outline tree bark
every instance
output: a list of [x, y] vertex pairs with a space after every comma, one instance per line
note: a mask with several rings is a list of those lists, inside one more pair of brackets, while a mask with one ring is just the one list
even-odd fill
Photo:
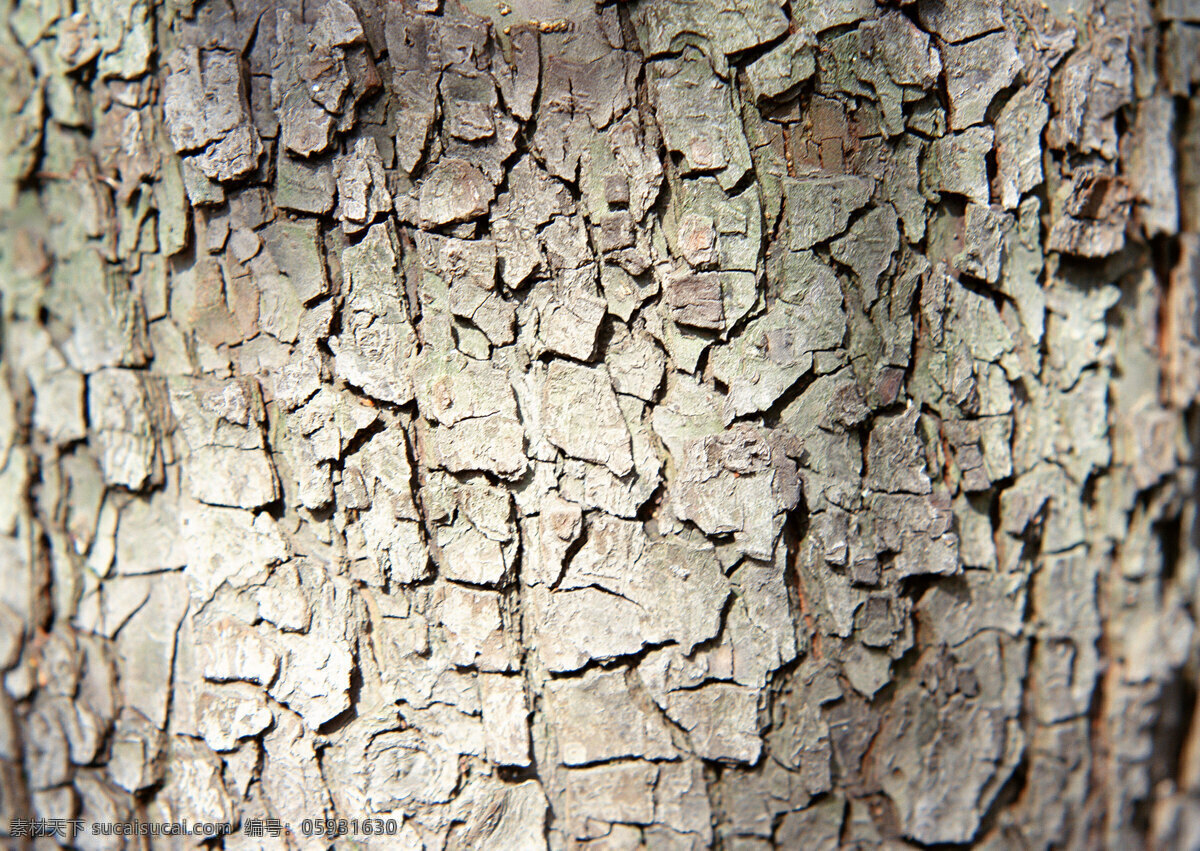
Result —
[[[0, 47], [0, 619], [0, 819], [16, 848], [328, 848], [324, 819], [353, 819], [338, 847], [416, 848], [1200, 847], [1200, 749], [1195, 708], [1200, 555], [1195, 466], [1200, 354], [1200, 10], [1197, 0], [1081, 0], [1080, 4], [923, 0], [656, 0], [559, 6], [534, 0], [170, 0], [5, 1]], [[220, 839], [103, 836], [105, 823], [233, 824]], [[29, 819], [80, 819], [76, 838], [29, 839]]]

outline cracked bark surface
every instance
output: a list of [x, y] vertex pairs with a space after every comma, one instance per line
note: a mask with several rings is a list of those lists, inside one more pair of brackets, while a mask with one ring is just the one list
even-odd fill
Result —
[[272, 839], [236, 832], [207, 847], [319, 849], [332, 843], [299, 833], [303, 819], [395, 817], [397, 836], [357, 838], [368, 848], [1188, 848], [1200, 846], [1199, 523], [1195, 461], [1200, 383], [1200, 6], [1195, 0], [953, 1], [657, 0], [559, 6], [536, 0], [120, 0], [1, 0], [0, 86], [0, 832], [15, 818], [82, 818], [81, 849], [128, 847], [89, 831], [95, 822], [284, 820], [296, 832]]

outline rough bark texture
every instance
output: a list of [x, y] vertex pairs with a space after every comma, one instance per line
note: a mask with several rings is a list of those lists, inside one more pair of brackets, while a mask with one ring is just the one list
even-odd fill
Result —
[[226, 836], [224, 849], [327, 847], [299, 832], [303, 818], [394, 816], [399, 836], [356, 840], [377, 848], [856, 848], [964, 843], [993, 848], [1200, 847], [1200, 735], [1195, 709], [1200, 553], [1194, 462], [1200, 365], [1200, 1], [910, 0], [640, 0], [602, 5], [439, 0], [6, 0], [0, 37], [0, 669], [0, 818], [83, 818], [82, 849], [122, 848], [122, 840], [87, 835], [90, 822], [282, 819], [293, 837]]

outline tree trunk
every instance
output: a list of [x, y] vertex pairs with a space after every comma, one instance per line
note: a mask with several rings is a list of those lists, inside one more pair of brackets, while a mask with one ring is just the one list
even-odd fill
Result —
[[[854, 848], [968, 844], [991, 848], [1200, 847], [1200, 717], [1196, 713], [1200, 544], [1194, 452], [1200, 377], [1200, 2], [1185, 0], [1023, 3], [992, 0], [634, 0], [603, 5], [439, 0], [6, 0], [0, 44], [0, 670], [0, 818], [16, 848], [327, 848], [325, 819], [347, 819], [338, 848]], [[105, 824], [229, 822], [225, 837], [113, 837]], [[31, 839], [40, 819], [79, 819], [56, 838]]]

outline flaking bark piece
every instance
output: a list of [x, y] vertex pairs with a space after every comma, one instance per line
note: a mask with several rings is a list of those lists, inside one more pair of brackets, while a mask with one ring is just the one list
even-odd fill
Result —
[[481, 331], [492, 345], [501, 346], [513, 341], [515, 334], [516, 304], [504, 299], [496, 287], [498, 255], [495, 242], [489, 239], [466, 240], [428, 234], [419, 237], [418, 244], [424, 267], [434, 273], [440, 280], [449, 284], [448, 307], [451, 314], [469, 321]]
[[720, 640], [686, 652], [682, 645], [669, 644], [648, 653], [638, 667], [639, 678], [661, 706], [669, 692], [693, 689], [707, 682], [732, 682], [755, 691], [761, 690], [779, 667], [795, 659], [798, 651], [794, 618], [785, 581], [785, 548], [780, 548], [771, 562], [747, 558], [737, 565], [732, 576], [734, 595], [726, 612]]
[[[117, 583], [109, 582], [106, 594], [121, 598], [118, 602], [133, 606], [134, 612], [120, 621], [114, 648], [122, 698], [125, 706], [138, 711], [159, 730], [165, 728], [172, 695], [172, 680], [180, 625], [189, 606], [189, 595], [184, 579], [179, 573], [169, 572], [151, 577], [133, 577]], [[153, 775], [154, 767], [146, 766], [147, 773]]]
[[751, 321], [728, 345], [714, 351], [710, 361], [714, 376], [729, 388], [723, 411], [726, 421], [756, 411], [766, 411], [786, 390], [811, 369], [813, 352], [835, 348], [841, 344], [846, 328], [841, 292], [835, 278], [815, 278], [799, 305], [779, 300], [766, 314]]
[[[479, 329], [493, 346], [502, 346], [511, 343], [515, 337], [515, 329], [517, 308], [515, 304], [504, 299], [495, 291], [484, 290], [461, 280], [450, 288], [449, 306], [451, 313], [466, 320]], [[460, 349], [465, 349], [460, 342]]]
[[122, 508], [117, 528], [114, 570], [120, 575], [147, 574], [184, 568], [188, 556], [179, 532], [179, 500], [176, 480], [169, 480], [167, 487], [152, 493], [147, 498], [132, 500]]
[[768, 735], [772, 756], [783, 766], [798, 772], [801, 786], [813, 796], [828, 791], [834, 787], [830, 775], [830, 758], [834, 754], [829, 739], [829, 726], [821, 716], [820, 695], [811, 684], [811, 671], [804, 671], [803, 666], [792, 687], [781, 692], [779, 699], [782, 721]]
[[[263, 739], [264, 756], [261, 776], [262, 792], [272, 812], [294, 824], [305, 818], [323, 818], [333, 812], [325, 780], [318, 759], [313, 732], [306, 728], [299, 716], [293, 712], [282, 710], [277, 714], [276, 722]], [[384, 761], [376, 758], [387, 753], [384, 747], [368, 752], [365, 764], [371, 768]]]
[[537, 30], [531, 24], [512, 27], [509, 35], [512, 46], [512, 60], [507, 74], [499, 73], [497, 79], [506, 103], [512, 114], [522, 121], [528, 121], [533, 111], [533, 103], [538, 91], [540, 76], [540, 54]]
[[993, 284], [999, 281], [1006, 237], [1013, 224], [1012, 215], [975, 204], [968, 204], [963, 225], [963, 251], [953, 258], [953, 265], [960, 271]]
[[199, 159], [196, 155], [184, 155], [181, 161], [182, 177], [188, 201], [194, 206], [199, 207], [219, 205], [225, 202], [225, 190], [223, 185], [207, 177], [198, 165]]
[[0, 668], [6, 671], [10, 670], [18, 664], [25, 639], [23, 620], [11, 606], [6, 603], [0, 603]]
[[952, 456], [962, 490], [966, 492], [978, 492], [988, 490], [992, 481], [1001, 479], [1011, 474], [1011, 458], [1009, 451], [1011, 440], [1011, 419], [1006, 417], [990, 417], [979, 420], [943, 420], [942, 429]]
[[[837, 98], [841, 96], [858, 97], [870, 100], [880, 99], [880, 107], [887, 106], [887, 100], [899, 107], [898, 90], [888, 91], [888, 79], [883, 68], [864, 62], [860, 47], [860, 35], [857, 29], [827, 35], [821, 39], [817, 57], [818, 66], [816, 90], [819, 94]], [[863, 81], [860, 75], [869, 79]]]
[[396, 120], [396, 151], [399, 165], [408, 174], [414, 173], [423, 156], [436, 113], [437, 95], [437, 76], [440, 66], [438, 29], [441, 23], [437, 18], [419, 14], [402, 3], [391, 3], [386, 6], [385, 36], [393, 72], [391, 88], [398, 105]]
[[872, 17], [876, 12], [876, 6], [869, 0], [799, 0], [792, 6], [792, 13], [798, 29], [804, 33], [817, 34], [833, 27], [850, 24]]
[[934, 87], [942, 70], [942, 61], [928, 34], [919, 29], [900, 11], [892, 10], [875, 20], [863, 24], [859, 29], [859, 49], [864, 60], [881, 63], [894, 84], [901, 86], [911, 86], [926, 90]]
[[338, 158], [335, 162], [334, 171], [338, 189], [338, 205], [334, 215], [342, 222], [343, 229], [348, 233], [357, 233], [376, 220], [379, 216], [392, 210], [393, 200], [387, 186], [386, 176], [375, 139], [368, 136], [356, 139], [349, 155]]
[[[518, 176], [523, 172], [529, 174], [531, 170], [523, 168], [528, 160], [520, 160], [509, 172], [509, 190], [501, 194], [497, 200], [491, 223], [492, 233], [495, 239], [498, 256], [501, 260], [501, 279], [508, 290], [520, 289], [536, 270], [545, 267], [546, 261], [536, 228], [545, 222], [556, 208], [563, 211], [569, 208], [564, 202], [565, 187], [561, 187], [548, 199], [540, 191], [530, 197], [524, 193], [534, 187], [518, 184]], [[555, 196], [560, 203], [554, 204]]]
[[679, 762], [660, 763], [655, 793], [655, 820], [661, 825], [665, 825], [676, 834], [667, 833], [666, 841], [672, 841], [682, 834], [684, 841], [693, 841], [693, 837], [698, 838], [701, 843], [708, 845], [713, 842], [713, 818], [712, 805], [709, 798], [704, 765], [700, 759], [687, 759]]
[[408, 498], [376, 483], [368, 509], [360, 512], [357, 523], [347, 531], [347, 549], [349, 557], [357, 562], [352, 565], [352, 574], [358, 580], [373, 587], [386, 587], [389, 583], [408, 584], [420, 581], [430, 575], [432, 566], [418, 522], [404, 519]]
[[751, 554], [759, 558], [770, 558], [775, 535], [762, 527], [763, 520], [769, 528], [771, 515], [794, 506], [797, 496], [795, 470], [773, 433], [745, 424], [739, 424], [686, 444], [681, 456], [675, 508], [681, 519], [692, 519], [710, 536], [733, 532], [738, 539], [743, 531], [765, 549]]
[[[1025, 675], [1025, 656], [1009, 639], [987, 632], [949, 652], [941, 645], [927, 649], [917, 662], [922, 672], [897, 693], [892, 712], [884, 720], [872, 751], [882, 755], [878, 770], [886, 793], [895, 802], [903, 834], [923, 843], [970, 843], [994, 797], [1020, 760], [1025, 740], [1017, 719], [1021, 681]], [[915, 735], [917, 718], [936, 718], [932, 739]]]
[[593, 660], [608, 661], [636, 654], [655, 636], [661, 635], [660, 627], [651, 622], [651, 617], [632, 601], [615, 596], [607, 591], [588, 587], [570, 591], [562, 590], [555, 591], [539, 586], [528, 590], [524, 615], [526, 621], [539, 637], [536, 643], [537, 657], [546, 670], [557, 673], [576, 672]]
[[[739, 271], [752, 273], [758, 271], [762, 246], [762, 225], [763, 215], [759, 193], [752, 189], [730, 196], [715, 179], [707, 177], [677, 181], [672, 187], [672, 207], [675, 213], [674, 228], [668, 223], [666, 236], [673, 253], [679, 253], [694, 269], [717, 269], [728, 279], [729, 273]], [[732, 325], [753, 307], [753, 296], [739, 298], [732, 292], [725, 292], [727, 323]]]
[[149, 810], [150, 817], [165, 820], [187, 820], [194, 823], [206, 822], [231, 823], [236, 819], [237, 803], [228, 792], [222, 776], [222, 763], [218, 756], [202, 741], [177, 734], [170, 739], [166, 761], [167, 768], [164, 787], [156, 798], [156, 807]]
[[[548, 803], [540, 778], [517, 783], [504, 782], [494, 777], [476, 776], [462, 789], [453, 809], [456, 825], [446, 846], [447, 851], [466, 851], [473, 848], [482, 851], [501, 851], [510, 847], [539, 848], [545, 843]], [[412, 849], [420, 846], [419, 838], [414, 830]]]
[[507, 583], [514, 563], [515, 549], [509, 541], [500, 541], [490, 537], [464, 518], [460, 516], [452, 526], [439, 526], [434, 537], [437, 559], [440, 573], [448, 579], [480, 586], [499, 586]]
[[1200, 27], [1190, 26], [1183, 23], [1172, 23], [1165, 32], [1160, 54], [1165, 64], [1163, 72], [1164, 82], [1172, 95], [1186, 97], [1190, 94], [1192, 87], [1200, 84], [1200, 43]]
[[886, 573], [892, 581], [915, 575], [953, 575], [961, 572], [958, 537], [951, 529], [954, 518], [948, 498], [939, 493], [917, 495], [874, 493], [867, 499], [867, 510], [873, 522], [873, 545], [876, 554], [894, 553]]
[[1200, 394], [1200, 236], [1186, 235], [1181, 238], [1179, 260], [1171, 272], [1171, 284], [1168, 292], [1163, 327], [1167, 337], [1170, 362], [1168, 382], [1169, 397], [1174, 407], [1183, 408]]
[[559, 487], [563, 495], [582, 504], [619, 517], [632, 518], [653, 495], [661, 480], [662, 463], [645, 414], [646, 407], [640, 400], [619, 394], [617, 399], [631, 434], [634, 469], [632, 473], [619, 478], [606, 466], [570, 458], [563, 466]]
[[334, 139], [335, 117], [311, 97], [304, 87], [298, 86], [289, 90], [283, 97], [279, 112], [281, 129], [279, 139], [281, 146], [290, 152], [306, 158], [328, 150]]
[[273, 519], [265, 513], [254, 514], [245, 510], [190, 503], [182, 506], [180, 520], [182, 535], [188, 555], [188, 563], [184, 572], [193, 598], [202, 603], [209, 601], [223, 584], [240, 588], [263, 583], [271, 567], [289, 556], [289, 546]]
[[1160, 95], [1139, 102], [1131, 139], [1124, 146], [1127, 172], [1131, 190], [1136, 200], [1136, 215], [1147, 237], [1175, 235], [1179, 230], [1179, 182], [1174, 143], [1176, 136], [1176, 107], [1174, 101], [1165, 95]]
[[1104, 169], [1077, 169], [1069, 184], [1061, 186], [1058, 194], [1059, 206], [1045, 246], [1047, 250], [1095, 258], [1108, 256], [1122, 249], [1125, 244], [1125, 231], [1132, 201], [1128, 185], [1121, 176], [1108, 173]]
[[813, 75], [817, 67], [813, 55], [814, 41], [808, 33], [799, 31], [790, 35], [780, 44], [747, 66], [746, 71], [751, 90], [758, 103], [785, 96]]
[[166, 60], [168, 75], [163, 87], [164, 121], [176, 152], [198, 152], [193, 161], [208, 178], [222, 182], [239, 178], [256, 169], [263, 150], [258, 134], [252, 123], [244, 89], [240, 56], [221, 50], [200, 50], [194, 47], [182, 47], [173, 52]]
[[787, 457], [775, 436], [749, 425], [739, 424], [720, 433], [690, 443], [684, 455], [676, 460], [678, 472], [673, 488], [673, 507], [679, 519], [692, 521], [708, 535], [733, 534], [736, 549], [753, 558], [770, 560], [786, 513], [795, 507], [799, 499], [799, 480], [794, 462]]
[[635, 653], [648, 644], [674, 643], [685, 653], [715, 637], [720, 630], [722, 612], [731, 590], [711, 545], [648, 536], [638, 521], [622, 520], [598, 512], [589, 518], [586, 541], [570, 563], [556, 591], [538, 589], [531, 594], [531, 621], [537, 627], [540, 658], [550, 671], [564, 672], [577, 670], [593, 659], [608, 660]]
[[465, 587], [448, 581], [440, 586], [437, 593], [439, 618], [450, 639], [449, 652], [455, 665], [477, 668], [481, 672], [501, 673], [513, 670], [517, 667], [515, 643], [507, 637], [502, 612], [502, 598], [498, 592]]
[[47, 112], [41, 79], [28, 55], [16, 44], [6, 39], [0, 43], [0, 62], [5, 68], [5, 108], [0, 119], [0, 176], [0, 209], [10, 210], [16, 202], [20, 182], [30, 174], [38, 160], [38, 154], [43, 138], [43, 126]]
[[257, 607], [258, 617], [285, 632], [308, 632], [313, 622], [313, 599], [309, 591], [301, 585], [301, 576], [295, 563], [284, 563], [274, 569], [266, 584], [255, 589], [253, 594]]
[[288, 155], [280, 145], [275, 186], [275, 202], [281, 208], [321, 216], [329, 214], [333, 210], [337, 187], [333, 165], [327, 160], [302, 160]]
[[[1047, 697], [1035, 710], [1037, 721], [1046, 724], [1086, 715], [1090, 695], [1101, 672], [1102, 663], [1097, 642], [1101, 635], [1101, 622], [1096, 589], [1099, 567], [1089, 560], [1084, 547], [1076, 546], [1064, 552], [1048, 555], [1042, 568], [1034, 578], [1031, 589], [1031, 603], [1039, 613], [1037, 624], [1039, 638], [1054, 650], [1032, 670], [1034, 684], [1047, 688]], [[1064, 493], [1063, 499], [1072, 499]]]
[[[796, 636], [796, 615], [789, 597], [788, 551], [786, 546], [777, 546], [771, 560], [745, 559], [736, 567], [731, 577], [735, 592], [734, 600], [726, 616], [726, 626], [731, 653], [732, 681], [754, 689], [763, 689], [777, 670], [796, 659], [801, 649]], [[713, 647], [714, 656], [720, 658], [724, 651]]]
[[542, 399], [542, 415], [547, 439], [570, 456], [604, 465], [617, 476], [624, 476], [632, 471], [634, 464], [629, 431], [619, 406], [607, 371], [600, 367], [586, 367], [555, 359], [548, 368]]
[[[347, 547], [352, 558], [367, 559], [374, 565], [372, 584], [382, 585], [385, 580], [397, 583], [410, 583], [425, 578], [429, 571], [429, 558], [418, 525], [419, 517], [412, 494], [413, 473], [408, 461], [409, 445], [401, 429], [388, 429], [375, 435], [359, 450], [346, 458], [339, 501], [346, 507], [360, 510], [359, 520], [347, 533]], [[356, 480], [362, 483], [357, 488], [352, 485]]]
[[314, 730], [344, 712], [350, 705], [351, 679], [356, 666], [355, 656], [357, 636], [365, 625], [362, 606], [351, 593], [348, 579], [328, 575], [326, 566], [300, 561], [301, 592], [312, 601], [312, 621], [306, 633], [282, 632], [273, 637], [280, 654], [280, 672], [268, 690], [272, 697], [297, 712], [308, 728]]
[[478, 168], [492, 184], [498, 186], [503, 183], [506, 176], [506, 164], [516, 152], [519, 125], [511, 116], [497, 109], [495, 120], [495, 132], [491, 138], [478, 141], [467, 141], [450, 136], [443, 136], [444, 150], [442, 157], [447, 158], [461, 158], [470, 162]]
[[327, 0], [321, 6], [311, 32], [312, 42], [321, 47], [342, 47], [359, 43], [365, 40], [365, 33], [354, 9], [343, 0]]
[[545, 112], [545, 120], [538, 120], [533, 140], [535, 151], [540, 154], [546, 169], [559, 179], [575, 181], [584, 149], [633, 106], [633, 90], [640, 66], [626, 50], [619, 49], [624, 39], [617, 33], [611, 39], [602, 32], [600, 15], [581, 19], [569, 39], [570, 48], [553, 46], [549, 41], [544, 44], [540, 102], [551, 106]]
[[759, 695], [757, 691], [726, 683], [710, 683], [700, 688], [670, 692], [661, 702], [666, 715], [688, 732], [690, 744], [697, 755], [705, 759], [732, 763], [755, 764], [763, 748], [760, 733], [762, 726], [758, 713]]
[[216, 752], [228, 752], [237, 748], [239, 740], [255, 737], [263, 732], [273, 721], [273, 713], [266, 703], [265, 694], [252, 687], [232, 684], [224, 686], [209, 686], [199, 694], [197, 705], [197, 728], [202, 739]]
[[917, 9], [918, 19], [923, 28], [938, 35], [946, 42], [957, 43], [1004, 27], [1000, 2], [996, 0], [919, 0]]
[[899, 244], [898, 219], [890, 204], [881, 204], [857, 220], [847, 233], [831, 244], [831, 255], [837, 260], [853, 269], [861, 284], [864, 304], [871, 306], [878, 296], [878, 280], [888, 268]]
[[127, 707], [122, 709], [113, 730], [110, 759], [108, 766], [109, 775], [118, 786], [132, 793], [136, 793], [162, 780], [165, 735], [136, 709]]
[[100, 251], [88, 248], [57, 259], [52, 275], [52, 284], [45, 295], [45, 304], [54, 319], [60, 319], [67, 328], [60, 349], [71, 368], [86, 374], [108, 367], [142, 367], [152, 355], [147, 333], [145, 312], [140, 295], [134, 288], [127, 273], [121, 268], [106, 261]]
[[680, 59], [658, 60], [652, 63], [651, 92], [657, 107], [656, 116], [667, 148], [682, 156], [682, 174], [714, 173], [722, 187], [727, 190], [736, 185], [752, 165], [744, 131], [734, 106], [732, 86], [715, 74], [708, 60], [698, 51], [690, 49]]
[[[935, 633], [938, 640], [950, 647], [955, 647], [986, 631], [995, 631], [1014, 639], [1019, 638], [1024, 628], [1028, 594], [1025, 577], [1015, 574], [1002, 574], [989, 571], [973, 570], [964, 572], [963, 577], [933, 586], [917, 605], [917, 612]], [[970, 607], [964, 606], [964, 601], [970, 601]]]
[[931, 143], [930, 155], [925, 164], [925, 181], [933, 190], [963, 195], [978, 204], [988, 205], [990, 197], [986, 156], [992, 150], [994, 135], [990, 128], [972, 127], [959, 133], [949, 134]]
[[576, 541], [580, 539], [583, 527], [582, 512], [579, 505], [561, 498], [557, 493], [551, 492], [541, 499], [535, 529], [537, 548], [535, 556], [525, 563], [521, 579], [526, 583], [532, 585], [542, 584], [551, 585], [557, 584], [565, 567], [566, 555]]
[[[836, 848], [840, 840], [836, 829], [829, 844], [813, 845], [820, 837], [829, 836], [828, 831], [806, 835], [802, 840], [785, 845], [775, 827], [783, 822], [785, 815], [807, 803], [810, 796], [801, 784], [798, 777], [785, 769], [774, 759], [762, 760], [755, 770], [738, 770], [723, 772], [719, 790], [723, 823], [750, 847], [763, 847]], [[778, 844], [772, 842], [779, 836]]]
[[578, 840], [608, 838], [611, 842], [614, 825], [648, 825], [654, 822], [654, 788], [658, 775], [658, 766], [642, 759], [566, 770], [560, 775], [565, 786], [564, 803], [566, 826], [571, 835]]
[[1007, 32], [998, 32], [961, 45], [945, 45], [942, 50], [950, 104], [949, 121], [952, 130], [959, 130], [982, 122], [994, 96], [1011, 84], [1023, 64], [1017, 52], [1014, 39]]
[[[716, 232], [713, 220], [707, 216], [700, 215], [695, 212], [682, 212], [679, 221], [677, 238], [679, 252], [691, 267], [696, 268], [712, 266], [716, 258]], [[631, 238], [624, 244], [629, 246]]]
[[667, 376], [665, 392], [662, 399], [653, 409], [651, 417], [656, 434], [666, 445], [671, 456], [682, 457], [691, 441], [697, 440], [720, 433], [724, 428], [724, 421], [721, 414], [723, 396], [704, 384], [697, 378], [671, 371]]
[[279, 670], [279, 653], [274, 644], [247, 624], [231, 616], [222, 616], [203, 622], [196, 627], [196, 653], [200, 672], [205, 680], [218, 683], [244, 682], [267, 686], [273, 682]]
[[429, 357], [425, 358], [418, 369], [416, 384], [418, 406], [424, 418], [436, 425], [421, 432], [427, 450], [426, 463], [454, 472], [489, 471], [506, 478], [520, 477], [528, 465], [524, 450], [524, 429], [517, 415], [516, 403], [507, 374], [489, 362], [473, 361], [459, 355], [442, 361]]
[[[40, 331], [33, 340], [25, 342], [20, 360], [25, 361], [17, 367], [19, 372], [24, 372], [34, 393], [34, 427], [53, 442], [60, 444], [73, 443], [88, 433], [84, 403], [84, 377], [67, 365], [46, 331]], [[14, 438], [14, 433], [10, 430], [0, 441], [0, 462], [5, 460]], [[10, 414], [7, 425], [14, 424]]]
[[1053, 77], [1050, 91], [1053, 108], [1046, 136], [1049, 147], [1061, 150], [1075, 149], [1082, 153], [1098, 152], [1105, 160], [1114, 160], [1118, 153], [1117, 112], [1133, 100], [1133, 73], [1130, 44], [1130, 31], [1120, 24], [1099, 27], [1090, 36], [1085, 49], [1074, 51]]
[[651, 56], [669, 53], [678, 48], [679, 41], [695, 33], [700, 33], [724, 54], [735, 54], [772, 41], [787, 32], [787, 19], [776, 0], [767, 0], [735, 6], [714, 0], [652, 0], [636, 10], [647, 34], [646, 55]]
[[1166, 19], [1200, 23], [1200, 8], [1195, 0], [1165, 0], [1160, 13]]
[[1049, 111], [1043, 91], [1035, 86], [1024, 86], [1004, 105], [996, 119], [995, 130], [997, 172], [1001, 204], [1008, 210], [1016, 209], [1023, 195], [1042, 182], [1043, 176], [1042, 155], [1042, 133], [1048, 121]]
[[255, 69], [270, 72], [271, 105], [279, 120], [281, 147], [306, 158], [330, 149], [337, 131], [349, 131], [356, 121], [358, 101], [379, 88], [380, 81], [369, 50], [359, 44], [366, 37], [348, 7], [320, 14], [314, 26], [298, 18], [290, 8], [269, 11], [260, 21], [255, 50], [262, 44], [262, 53], [271, 53], [268, 66]]
[[875, 426], [872, 430], [867, 452], [867, 469], [866, 484], [873, 490], [888, 493], [906, 492], [916, 494], [929, 494], [932, 488], [926, 466], [924, 446], [916, 432], [917, 421], [920, 415], [919, 408], [911, 407], [901, 414], [877, 418]]
[[228, 381], [177, 377], [170, 380], [171, 407], [188, 451], [184, 461], [189, 491], [193, 497], [209, 504], [246, 508], [256, 508], [278, 499], [279, 491], [273, 464], [266, 449], [261, 425], [266, 416], [260, 390], [253, 380]]
[[661, 348], [640, 328], [635, 327], [632, 331], [624, 324], [616, 324], [607, 348], [607, 361], [614, 390], [618, 393], [630, 395], [647, 402], [652, 402], [662, 381], [667, 360]]
[[849, 175], [815, 175], [799, 178], [784, 179], [785, 204], [790, 228], [790, 247], [795, 250], [803, 250], [843, 233], [851, 215], [867, 203], [873, 188], [871, 180]]
[[559, 763], [569, 766], [582, 766], [631, 756], [649, 759], [674, 759], [677, 755], [667, 727], [659, 715], [641, 707], [626, 683], [624, 671], [592, 669], [579, 677], [550, 680], [546, 685], [546, 715], [556, 743]]
[[673, 320], [678, 324], [696, 328], [721, 331], [725, 329], [725, 320], [720, 279], [720, 274], [713, 272], [681, 276], [669, 279], [663, 287]]
[[462, 159], [444, 159], [434, 164], [421, 183], [419, 202], [420, 217], [426, 226], [438, 226], [475, 219], [487, 212], [495, 195], [495, 187], [477, 167]]
[[441, 78], [441, 93], [444, 111], [443, 120], [443, 131], [456, 139], [468, 142], [480, 142], [495, 136], [498, 98], [495, 84], [489, 77], [480, 75], [467, 76], [457, 70], [448, 70]]
[[499, 765], [530, 766], [528, 715], [524, 677], [485, 673], [478, 676], [487, 757], [490, 762]]
[[444, 426], [451, 427], [463, 422], [503, 413], [515, 415], [516, 407], [512, 391], [503, 371], [495, 364], [466, 360], [459, 356], [451, 356], [440, 361], [430, 358], [424, 362], [417, 376], [418, 408], [427, 419]]
[[585, 362], [593, 359], [600, 327], [606, 314], [607, 304], [596, 292], [596, 267], [588, 265], [583, 267], [564, 270], [551, 281], [540, 283], [526, 304], [536, 312], [537, 345], [545, 350]]
[[163, 476], [163, 456], [161, 446], [163, 426], [167, 420], [166, 393], [161, 381], [150, 378], [137, 371], [106, 369], [93, 374], [88, 381], [88, 394], [92, 437], [100, 456], [100, 463], [107, 483], [137, 490], [160, 483]]
[[817, 847], [836, 848], [841, 839], [846, 815], [846, 801], [843, 795], [836, 793], [823, 796], [810, 805], [784, 814], [773, 837], [784, 848], [812, 843]]
[[[340, 459], [348, 445], [359, 433], [377, 420], [379, 415], [377, 410], [362, 403], [349, 394], [338, 392], [324, 385], [307, 403], [296, 411], [288, 421], [288, 427], [309, 440], [316, 459], [323, 461], [331, 461]], [[403, 447], [396, 447], [402, 453]]]
[[330, 338], [329, 345], [334, 354], [334, 369], [337, 374], [370, 396], [397, 404], [405, 404], [413, 399], [413, 371], [418, 348], [418, 340], [409, 318], [405, 299], [398, 282], [396, 270], [397, 262], [393, 233], [389, 225], [382, 223], [370, 226], [366, 235], [357, 245], [347, 246], [342, 255], [342, 267], [347, 293], [342, 316], [342, 333]]
[[287, 277], [301, 302], [307, 304], [329, 292], [321, 234], [318, 222], [314, 219], [291, 220], [279, 218], [268, 225], [262, 232], [263, 241], [278, 267]]

